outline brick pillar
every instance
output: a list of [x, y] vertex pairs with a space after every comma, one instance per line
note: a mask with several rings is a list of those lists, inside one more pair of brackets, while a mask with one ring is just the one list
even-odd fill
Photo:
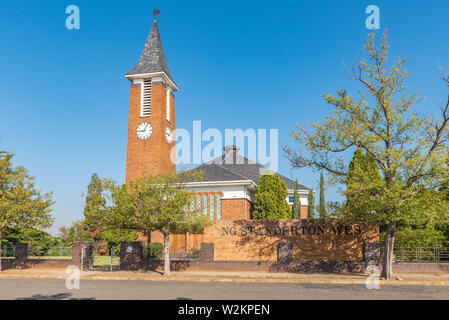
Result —
[[293, 260], [293, 256], [292, 252], [293, 244], [291, 243], [278, 243], [277, 254], [277, 258], [278, 262], [285, 263], [287, 263]]
[[28, 257], [28, 244], [26, 243], [19, 243], [15, 244], [15, 259], [18, 260], [26, 260]]
[[83, 270], [87, 270], [92, 268], [93, 264], [93, 246], [91, 242], [85, 241], [77, 241], [73, 242], [72, 249], [72, 264]]
[[214, 261], [214, 243], [201, 243], [200, 256], [200, 260], [204, 262], [210, 262]]
[[120, 270], [134, 270], [142, 268], [143, 264], [143, 247], [141, 241], [130, 241], [126, 242], [122, 242], [120, 248]]
[[380, 244], [377, 242], [365, 242], [364, 245], [364, 258], [365, 264], [366, 266], [373, 265], [379, 265], [380, 263]]

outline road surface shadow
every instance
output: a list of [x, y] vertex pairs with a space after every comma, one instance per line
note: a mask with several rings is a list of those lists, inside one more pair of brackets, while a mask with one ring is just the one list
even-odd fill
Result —
[[59, 294], [49, 295], [44, 295], [38, 294], [28, 297], [20, 297], [15, 300], [62, 300], [66, 299], [71, 300], [94, 300], [96, 299], [92, 297], [90, 298], [68, 298], [72, 296], [72, 293], [57, 293]]

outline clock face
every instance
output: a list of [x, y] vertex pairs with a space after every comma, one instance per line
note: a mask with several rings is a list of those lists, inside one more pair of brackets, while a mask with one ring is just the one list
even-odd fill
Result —
[[137, 128], [137, 135], [140, 139], [145, 140], [147, 139], [151, 136], [152, 132], [152, 128], [150, 123], [140, 123]]
[[165, 131], [166, 138], [168, 143], [171, 143], [173, 140], [173, 136], [170, 128], [168, 126]]

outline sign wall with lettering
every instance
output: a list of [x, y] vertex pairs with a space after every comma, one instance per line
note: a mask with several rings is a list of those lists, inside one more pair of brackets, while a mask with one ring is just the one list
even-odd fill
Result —
[[217, 221], [205, 230], [203, 242], [214, 243], [214, 257], [216, 261], [277, 261], [277, 243], [282, 242], [291, 242], [293, 246], [293, 259], [304, 261], [363, 261], [363, 247], [365, 242], [379, 242], [379, 236], [378, 227], [361, 223], [348, 223], [344, 224], [326, 223], [320, 220], [280, 220], [272, 221], [250, 220], [240, 220], [236, 221]]

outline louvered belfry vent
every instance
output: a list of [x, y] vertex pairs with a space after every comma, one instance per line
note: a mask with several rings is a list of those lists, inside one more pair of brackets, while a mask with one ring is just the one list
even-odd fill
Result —
[[143, 89], [142, 103], [141, 112], [141, 117], [147, 117], [151, 116], [151, 92], [152, 86], [151, 79], [146, 79], [148, 80], [144, 80]]

